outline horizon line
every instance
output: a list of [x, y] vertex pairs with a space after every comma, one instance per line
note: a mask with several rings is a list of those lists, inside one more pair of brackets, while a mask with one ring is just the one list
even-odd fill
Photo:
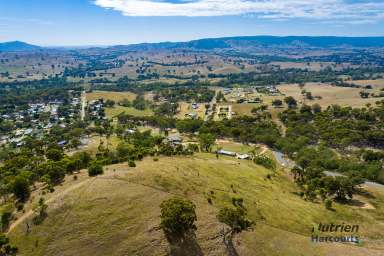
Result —
[[80, 44], [54, 45], [48, 44], [30, 43], [26, 41], [16, 39], [16, 40], [1, 41], [0, 44], [16, 42], [20, 42], [44, 48], [89, 48], [98, 47], [103, 48], [117, 46], [125, 46], [145, 44], [149, 44], [172, 43], [182, 43], [201, 40], [212, 39], [240, 38], [253, 37], [278, 37], [282, 38], [289, 37], [314, 37], [323, 38], [327, 37], [342, 38], [379, 38], [384, 37], [384, 35], [375, 35], [371, 36], [361, 35], [356, 36], [344, 35], [239, 35], [235, 36], [229, 36], [207, 37], [200, 37], [195, 39], [174, 41], [173, 40], [165, 41], [148, 41], [125, 43], [118, 43], [118, 42], [110, 44], [100, 44], [96, 43], [86, 44]]

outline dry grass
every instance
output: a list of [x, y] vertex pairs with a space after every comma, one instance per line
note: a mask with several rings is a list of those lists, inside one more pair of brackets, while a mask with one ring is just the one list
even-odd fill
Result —
[[134, 116], [149, 116], [153, 115], [153, 111], [151, 109], [141, 110], [136, 109], [132, 107], [126, 107], [115, 105], [114, 107], [110, 108], [106, 108], [105, 111], [107, 118], [112, 118], [122, 113], [128, 114]]
[[77, 152], [81, 152], [83, 151], [87, 152], [92, 155], [96, 155], [97, 151], [98, 153], [98, 148], [101, 143], [104, 147], [108, 147], [111, 150], [115, 150], [117, 146], [121, 141], [120, 140], [117, 136], [112, 136], [107, 139], [106, 137], [97, 135], [93, 135], [88, 139], [88, 143], [85, 145], [74, 151], [68, 152], [71, 155]]
[[[384, 249], [381, 243], [384, 223], [381, 217], [384, 211], [384, 193], [377, 191], [372, 191], [375, 198], [365, 198], [377, 207], [375, 211], [334, 204], [335, 211], [327, 211], [323, 205], [305, 201], [296, 194], [298, 188], [282, 173], [273, 174], [269, 171], [248, 161], [241, 161], [221, 156], [217, 160], [212, 154], [199, 154], [193, 157], [160, 157], [158, 163], [149, 158], [137, 163], [137, 168], [129, 168], [126, 163], [110, 166], [105, 170], [105, 174], [96, 178], [88, 178], [83, 174], [79, 175], [79, 180], [90, 179], [48, 205], [48, 217], [41, 226], [32, 225], [29, 233], [25, 234], [26, 226], [21, 224], [10, 234], [11, 240], [19, 247], [21, 255], [168, 255], [169, 246], [162, 232], [157, 228], [159, 224], [159, 204], [165, 199], [175, 195], [189, 198], [196, 204], [198, 217], [196, 239], [204, 255], [225, 255], [221, 239], [211, 239], [218, 233], [222, 226], [215, 217], [219, 209], [225, 205], [230, 205], [232, 196], [243, 198], [251, 219], [257, 222], [253, 231], [244, 233], [235, 239], [235, 245], [240, 255], [378, 255], [382, 252], [367, 248]], [[364, 242], [361, 246], [326, 244], [313, 244], [309, 242], [312, 227], [320, 222], [338, 222], [357, 223], [362, 227], [360, 234]], [[64, 184], [48, 197], [66, 190], [79, 182], [68, 178]], [[212, 197], [213, 205], [208, 204], [207, 197]], [[266, 179], [266, 174], [272, 174], [272, 180]]]
[[89, 101], [101, 99], [101, 98], [105, 100], [114, 100], [116, 103], [124, 99], [127, 99], [131, 101], [135, 99], [136, 96], [137, 95], [131, 92], [120, 92], [100, 91], [94, 91], [90, 93], [87, 93], [86, 96], [88, 101]]
[[370, 85], [375, 89], [379, 89], [379, 90], [384, 88], [384, 79], [378, 79], [374, 80], [355, 80], [351, 82], [358, 85], [367, 86], [365, 85]]
[[[322, 99], [309, 100], [305, 100], [301, 93], [301, 90], [299, 86], [294, 84], [289, 84], [278, 86], [278, 88], [281, 92], [287, 96], [291, 96], [298, 100], [300, 103], [304, 103], [310, 105], [317, 103], [324, 107], [324, 108], [335, 104], [342, 106], [360, 107], [364, 107], [368, 103], [373, 104], [382, 98], [371, 98], [365, 99], [361, 98], [359, 93], [363, 89], [355, 88], [337, 87], [325, 84], [313, 83], [307, 83], [304, 88], [307, 92], [311, 92], [313, 96], [321, 96]], [[374, 92], [371, 89], [370, 92]]]
[[205, 104], [203, 103], [199, 103], [198, 105], [198, 109], [193, 109], [191, 103], [184, 102], [180, 102], [179, 105], [179, 111], [177, 115], [175, 117], [181, 119], [190, 118], [185, 116], [190, 113], [196, 113], [199, 118], [204, 119], [205, 115]]

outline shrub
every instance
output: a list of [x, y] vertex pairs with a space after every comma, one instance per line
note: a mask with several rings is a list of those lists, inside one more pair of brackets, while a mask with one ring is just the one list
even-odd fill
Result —
[[9, 239], [5, 234], [0, 234], [0, 255], [9, 256], [13, 256], [17, 254], [18, 250], [18, 248], [11, 245], [10, 246]]
[[128, 166], [131, 167], [136, 167], [136, 165], [134, 161], [130, 160], [128, 163]]
[[101, 165], [96, 163], [95, 163], [90, 166], [89, 165], [88, 172], [89, 176], [91, 177], [103, 174], [103, 169]]
[[328, 210], [332, 209], [332, 200], [330, 199], [325, 199], [324, 203], [327, 210], [328, 208]]
[[10, 221], [12, 217], [12, 213], [10, 212], [4, 212], [1, 216], [1, 231], [5, 231], [9, 225]]
[[272, 170], [276, 170], [276, 165], [275, 161], [265, 156], [261, 155], [259, 156], [255, 156], [254, 161], [255, 163], [264, 167]]

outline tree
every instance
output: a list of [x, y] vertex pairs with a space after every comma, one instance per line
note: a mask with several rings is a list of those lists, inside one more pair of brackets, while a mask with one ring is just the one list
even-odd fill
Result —
[[361, 91], [360, 94], [361, 98], [368, 98], [369, 96], [369, 92]]
[[133, 155], [135, 151], [135, 149], [134, 145], [130, 145], [132, 144], [121, 142], [123, 143], [119, 143], [116, 149], [117, 151], [118, 156], [122, 159], [126, 159], [128, 157]]
[[46, 155], [47, 158], [54, 161], [58, 161], [62, 159], [64, 155], [63, 150], [58, 148], [51, 148], [47, 150]]
[[201, 133], [203, 134], [199, 134], [199, 139], [200, 147], [203, 151], [210, 152], [212, 147], [214, 144], [216, 139], [215, 138], [212, 134], [208, 133]]
[[228, 255], [238, 255], [233, 245], [233, 239], [234, 235], [246, 230], [250, 228], [253, 224], [253, 222], [247, 218], [247, 212], [246, 208], [242, 205], [243, 199], [236, 199], [231, 201], [235, 207], [225, 207], [220, 210], [217, 216], [217, 218], [221, 223], [225, 224], [230, 228], [227, 230], [223, 229], [221, 236], [223, 237], [223, 241], [228, 251]]
[[284, 101], [288, 106], [290, 108], [296, 108], [297, 105], [297, 101], [291, 96], [287, 97], [284, 99]]
[[4, 232], [8, 227], [12, 217], [12, 213], [8, 211], [5, 211], [1, 216], [1, 231]]
[[317, 103], [316, 103], [312, 105], [312, 109], [313, 113], [316, 113], [314, 114], [320, 113], [322, 109], [321, 110], [321, 106]]
[[228, 207], [222, 208], [217, 216], [217, 217], [220, 222], [225, 224], [230, 227], [230, 231], [232, 234], [239, 233], [251, 227], [252, 225], [252, 221], [248, 220], [247, 217], [247, 212], [245, 208], [240, 206], [235, 206], [237, 207]]
[[283, 103], [282, 100], [278, 99], [276, 99], [272, 101], [272, 105], [277, 108], [282, 106]]
[[172, 103], [166, 102], [164, 103], [163, 103], [154, 110], [156, 111], [154, 111], [156, 115], [167, 116], [171, 117], [172, 116], [176, 114], [177, 112], [178, 107], [179, 107], [177, 103]]
[[147, 106], [147, 104], [145, 100], [143, 95], [138, 95], [134, 100], [132, 103], [132, 106], [136, 109], [141, 110], [145, 110]]
[[9, 238], [4, 234], [0, 234], [0, 256], [12, 256], [16, 255], [18, 250], [17, 247], [15, 247], [9, 244]]
[[13, 183], [12, 190], [13, 194], [20, 200], [22, 201], [26, 201], [29, 197], [30, 195], [30, 191], [29, 182], [25, 177], [21, 176], [16, 176], [16, 177]]
[[308, 100], [313, 100], [314, 98], [311, 92], [306, 92], [305, 95]]
[[195, 211], [196, 206], [189, 200], [175, 197], [170, 199], [163, 201], [160, 206], [161, 210], [161, 223], [160, 225], [166, 234], [175, 236], [180, 237], [184, 237], [188, 232], [196, 230], [195, 222], [197, 218]]
[[68, 167], [69, 169], [70, 167], [70, 161], [67, 159], [62, 159], [61, 161], [57, 161], [57, 162], [50, 160], [42, 163], [37, 166], [36, 169], [37, 173], [44, 178], [48, 185], [53, 185], [58, 184], [62, 182], [65, 176]]
[[110, 108], [115, 106], [115, 101], [113, 100], [108, 99], [107, 101], [106, 99], [105, 106]]
[[37, 209], [35, 210], [37, 213], [37, 214], [33, 219], [34, 224], [37, 225], [41, 224], [43, 221], [47, 216], [47, 210], [48, 206], [45, 202], [43, 198], [40, 198], [39, 201]]
[[95, 176], [103, 174], [103, 168], [100, 164], [96, 163], [93, 163], [90, 167], [89, 165], [88, 172], [89, 176]]

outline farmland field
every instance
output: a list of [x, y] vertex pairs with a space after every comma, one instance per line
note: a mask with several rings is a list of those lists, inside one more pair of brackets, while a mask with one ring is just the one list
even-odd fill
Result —
[[130, 101], [134, 100], [136, 96], [134, 93], [128, 92], [118, 92], [100, 91], [94, 91], [90, 93], [87, 93], [86, 96], [88, 101], [97, 100], [101, 98], [105, 100], [113, 100], [116, 102], [120, 101], [124, 99], [128, 99]]
[[[303, 103], [311, 105], [315, 103], [319, 104], [323, 107], [327, 107], [332, 105], [337, 104], [341, 106], [362, 107], [369, 103], [373, 104], [377, 101], [383, 98], [372, 98], [364, 99], [360, 97], [361, 88], [338, 87], [325, 84], [314, 83], [310, 83], [305, 85], [304, 90], [311, 92], [314, 97], [319, 96], [323, 99], [305, 100], [301, 93], [301, 89], [298, 85], [290, 84], [278, 86], [278, 88], [281, 92], [287, 96], [291, 96]], [[374, 92], [378, 90], [369, 90], [367, 91]]]
[[149, 116], [153, 115], [153, 111], [149, 109], [143, 110], [139, 110], [132, 107], [117, 106], [116, 104], [116, 106], [107, 108], [106, 109], [105, 111], [108, 118], [112, 118], [122, 113], [128, 114], [134, 116]]

